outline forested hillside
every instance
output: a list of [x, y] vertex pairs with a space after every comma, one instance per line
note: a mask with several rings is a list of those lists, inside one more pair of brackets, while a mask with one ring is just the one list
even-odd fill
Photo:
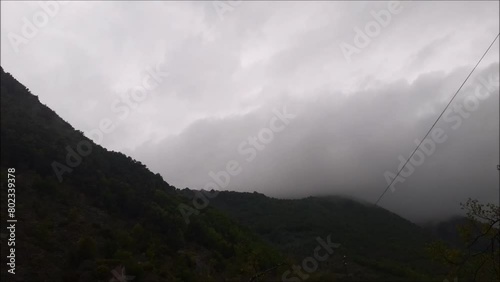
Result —
[[[322, 270], [326, 273], [335, 273], [337, 277], [344, 277], [359, 280], [422, 280], [420, 281], [437, 280], [442, 270], [428, 259], [425, 249], [426, 244], [434, 240], [430, 233], [418, 226], [382, 208], [340, 197], [311, 197], [303, 199], [274, 199], [258, 193], [220, 192], [215, 199], [211, 200], [211, 204], [237, 219], [242, 224], [249, 227], [285, 253], [295, 258], [303, 258], [310, 255], [316, 244], [315, 238], [331, 235], [332, 241], [341, 244], [336, 262], [328, 265]], [[344, 267], [342, 259], [345, 254], [348, 268]]]
[[[5, 180], [8, 168], [15, 168], [16, 212], [18, 221], [16, 231], [16, 279], [20, 281], [108, 281], [113, 278], [112, 270], [123, 264], [128, 275], [135, 276], [134, 281], [246, 281], [258, 272], [283, 261], [278, 252], [247, 230], [213, 208], [207, 208], [187, 226], [177, 208], [178, 204], [188, 202], [158, 174], [151, 173], [145, 165], [117, 152], [111, 152], [93, 143], [91, 153], [82, 157], [81, 163], [63, 175], [63, 181], [59, 182], [52, 166], [54, 161], [67, 166], [67, 146], [77, 151], [76, 145], [82, 140], [92, 142], [44, 105], [25, 87], [2, 69], [1, 76], [1, 152], [2, 199], [6, 198], [7, 189]], [[7, 263], [5, 250], [7, 235], [2, 229], [2, 265]], [[2, 223], [6, 222], [7, 210], [2, 202], [1, 216]], [[2, 281], [7, 278], [7, 268], [2, 268]]]
[[[25, 87], [2, 69], [1, 78], [1, 157], [2, 199], [7, 198], [7, 174], [9, 168], [15, 168], [16, 220], [16, 280], [22, 281], [109, 281], [116, 278], [116, 270], [122, 267], [134, 281], [303, 281], [442, 281], [447, 270], [432, 262], [426, 254], [426, 246], [436, 238], [430, 232], [382, 208], [340, 197], [311, 197], [303, 199], [274, 199], [258, 193], [221, 192], [211, 199], [208, 207], [200, 210], [200, 214], [191, 216], [188, 225], [177, 207], [181, 204], [191, 205], [194, 191], [189, 189], [180, 190], [170, 185], [158, 174], [154, 174], [143, 164], [120, 153], [109, 151], [91, 141], [43, 104]], [[4, 228], [0, 233], [2, 246], [6, 245], [9, 236]], [[5, 223], [8, 215], [2, 203], [1, 220]], [[311, 264], [312, 256], [318, 260], [318, 250], [323, 250], [322, 259]], [[6, 252], [2, 247], [2, 264], [7, 264]], [[8, 278], [6, 268], [2, 268], [2, 281]], [[451, 237], [454, 231], [447, 227], [447, 231]], [[307, 268], [309, 263], [308, 274], [300, 273]], [[85, 149], [82, 144], [91, 145]]]

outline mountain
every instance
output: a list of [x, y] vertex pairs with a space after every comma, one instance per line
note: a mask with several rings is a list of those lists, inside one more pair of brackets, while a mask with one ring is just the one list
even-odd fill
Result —
[[[2, 281], [112, 281], [126, 278], [135, 281], [304, 281], [442, 281], [443, 269], [429, 262], [425, 254], [425, 245], [435, 239], [431, 233], [387, 210], [341, 197], [314, 197], [292, 200], [271, 198], [259, 193], [243, 193], [223, 191], [211, 199], [208, 207], [199, 210], [199, 215], [190, 215], [190, 224], [186, 223], [178, 208], [183, 205], [191, 206], [195, 190], [175, 188], [164, 181], [161, 175], [152, 173], [144, 164], [117, 152], [109, 151], [93, 142], [58, 116], [12, 76], [1, 69], [1, 185], [2, 207], [0, 213], [3, 224], [12, 218], [4, 200], [15, 188], [15, 251], [16, 275], [9, 274], [6, 267], [2, 267]], [[8, 264], [10, 251], [5, 248], [11, 236], [4, 227], [0, 233], [0, 242], [2, 246], [2, 266]], [[14, 187], [7, 179], [15, 178]]]
[[[227, 213], [243, 225], [247, 226], [286, 254], [296, 259], [301, 259], [310, 256], [317, 244], [315, 238], [331, 236], [331, 240], [340, 244], [337, 260], [323, 271], [327, 273], [335, 273], [338, 278], [361, 280], [397, 281], [406, 280], [413, 281], [418, 280], [422, 281], [437, 280], [442, 270], [429, 260], [425, 250], [428, 243], [436, 239], [431, 233], [401, 217], [382, 208], [341, 197], [311, 197], [303, 199], [275, 199], [256, 192], [252, 193], [244, 193], [225, 191], [219, 193], [217, 197], [211, 199], [210, 204]], [[343, 263], [343, 255], [350, 268], [345, 269]], [[193, 196], [187, 188], [184, 193]]]
[[[15, 168], [15, 213], [16, 223], [15, 276], [7, 272], [7, 268], [2, 267], [2, 281], [47, 281], [108, 281], [122, 272], [111, 272], [124, 266], [127, 275], [134, 276], [134, 281], [246, 281], [255, 274], [284, 261], [279, 252], [252, 233], [215, 209], [208, 207], [186, 224], [178, 210], [180, 203], [189, 204], [188, 200], [183, 197], [158, 174], [153, 173], [143, 164], [120, 153], [109, 151], [91, 141], [43, 104], [24, 86], [2, 69], [1, 74], [1, 161], [2, 195], [1, 222], [6, 222], [8, 214], [6, 205], [8, 168]], [[2, 256], [1, 262], [4, 267], [8, 262], [5, 246], [10, 235], [2, 227], [1, 236]], [[60, 182], [56, 170], [62, 178]]]

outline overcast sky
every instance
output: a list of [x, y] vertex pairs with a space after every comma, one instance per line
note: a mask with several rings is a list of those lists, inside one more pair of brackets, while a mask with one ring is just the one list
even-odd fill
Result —
[[[166, 181], [178, 187], [202, 188], [212, 181], [208, 173], [223, 171], [230, 160], [238, 161], [241, 170], [223, 190], [256, 191], [275, 197], [299, 197], [311, 195], [345, 194], [374, 202], [387, 186], [384, 171], [398, 172], [399, 156], [408, 157], [415, 147], [414, 139], [422, 138], [480, 57], [499, 32], [499, 1], [449, 2], [414, 1], [391, 4], [384, 2], [176, 2], [74, 2], [42, 6], [34, 2], [1, 1], [1, 65], [74, 127], [87, 133], [99, 129], [99, 123], [111, 123], [109, 133], [103, 133], [100, 144], [109, 149], [123, 152], [145, 163], [152, 171], [161, 173]], [[497, 41], [455, 101], [454, 106], [463, 105], [465, 96], [473, 96], [481, 78], [496, 80], [487, 98], [479, 101], [476, 108], [461, 115], [456, 112], [449, 113], [450, 121], [441, 120], [437, 125], [447, 137], [403, 183], [397, 183], [395, 192], [389, 191], [379, 204], [410, 219], [418, 220], [456, 212], [459, 202], [471, 197], [498, 203], [499, 171], [495, 168], [499, 161], [499, 45]], [[295, 118], [280, 124], [282, 130], [252, 158], [237, 151], [240, 145], [270, 125], [275, 110], [284, 111]], [[358, 30], [369, 32], [373, 32], [362, 40]]]

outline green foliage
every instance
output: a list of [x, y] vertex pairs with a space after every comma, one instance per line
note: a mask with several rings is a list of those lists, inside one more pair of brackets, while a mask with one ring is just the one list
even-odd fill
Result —
[[462, 277], [470, 281], [500, 281], [500, 237], [499, 233], [500, 213], [500, 208], [492, 203], [482, 204], [476, 200], [470, 199], [464, 204], [461, 204], [462, 209], [466, 211], [467, 219], [463, 224], [456, 226], [463, 242], [457, 246], [452, 246], [441, 241], [437, 241], [429, 244], [427, 249], [430, 256], [435, 260], [447, 266], [448, 270], [447, 277]]
[[92, 238], [87, 236], [83, 236], [78, 242], [77, 245], [77, 257], [79, 261], [82, 261], [88, 259], [92, 259], [96, 256], [96, 252], [97, 253], [95, 240]]

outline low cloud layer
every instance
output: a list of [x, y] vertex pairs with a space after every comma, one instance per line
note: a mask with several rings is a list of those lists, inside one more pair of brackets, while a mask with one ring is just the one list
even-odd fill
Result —
[[[467, 73], [468, 69], [464, 68], [451, 73], [431, 73], [420, 76], [412, 83], [402, 80], [384, 86], [353, 93], [347, 96], [325, 90], [312, 101], [292, 98], [285, 95], [267, 107], [263, 107], [249, 114], [201, 120], [186, 129], [182, 134], [156, 142], [148, 142], [134, 151], [133, 155], [141, 158], [155, 171], [159, 171], [172, 183], [181, 188], [185, 186], [200, 189], [211, 183], [217, 183], [209, 174], [225, 171], [227, 162], [234, 160], [241, 164], [242, 172], [230, 178], [228, 187], [217, 187], [222, 190], [257, 191], [275, 197], [303, 197], [311, 195], [343, 194], [374, 202], [387, 185], [384, 174], [387, 169], [395, 173], [400, 162], [399, 154], [407, 158], [416, 146], [415, 139], [421, 140]], [[436, 127], [444, 131], [447, 140], [437, 145], [433, 154], [425, 157], [424, 161], [404, 183], [397, 183], [395, 192], [388, 191], [380, 204], [413, 219], [433, 217], [437, 213], [441, 215], [449, 215], [458, 210], [459, 202], [473, 196], [487, 202], [498, 198], [498, 128], [498, 64], [492, 64], [478, 72], [451, 107], [446, 119], [439, 122]], [[248, 141], [268, 126], [273, 117], [273, 107], [282, 111], [285, 106], [288, 113], [297, 116], [280, 132], [274, 133], [274, 139], [268, 144], [257, 141], [259, 146], [250, 146]], [[477, 77], [492, 78], [495, 86], [488, 95], [485, 87], [480, 92], [489, 97], [479, 101], [476, 111], [469, 111], [465, 108], [453, 108], [464, 104], [465, 97], [474, 95], [475, 89], [480, 83]], [[248, 148], [254, 148], [255, 153], [242, 153]], [[466, 116], [462, 116], [458, 109], [462, 109]], [[268, 141], [264, 134], [262, 139]]]
[[[100, 142], [103, 146], [134, 156], [175, 186], [201, 189], [212, 181], [208, 173], [225, 170], [228, 161], [236, 160], [243, 170], [223, 189], [241, 191], [257, 191], [276, 197], [343, 194], [374, 202], [386, 187], [385, 171], [396, 172], [400, 155], [407, 157], [415, 147], [414, 139], [422, 138], [499, 30], [498, 2], [300, 2], [157, 2], [70, 2], [49, 8], [34, 2], [2, 2], [1, 58], [3, 67], [31, 89], [41, 100], [78, 129], [88, 133], [98, 128], [103, 119], [113, 123], [113, 130], [103, 135]], [[395, 193], [389, 191], [379, 204], [415, 221], [457, 212], [459, 202], [471, 197], [498, 203], [499, 119], [498, 84], [488, 98], [480, 102], [458, 128], [452, 128], [457, 122], [441, 120], [438, 125], [448, 137], [403, 183], [397, 183]], [[280, 132], [273, 132], [273, 140], [255, 153], [255, 159], [247, 160], [251, 153], [239, 154], [238, 149], [242, 142], [248, 142], [240, 150], [250, 152], [248, 138], [259, 134], [284, 107], [295, 116]], [[452, 106], [463, 104], [465, 97], [473, 95], [480, 78], [498, 77], [498, 40]], [[13, 43], [14, 36], [23, 36], [27, 20], [38, 28], [32, 37]], [[37, 26], [37, 15], [45, 11], [49, 16], [43, 26]]]

